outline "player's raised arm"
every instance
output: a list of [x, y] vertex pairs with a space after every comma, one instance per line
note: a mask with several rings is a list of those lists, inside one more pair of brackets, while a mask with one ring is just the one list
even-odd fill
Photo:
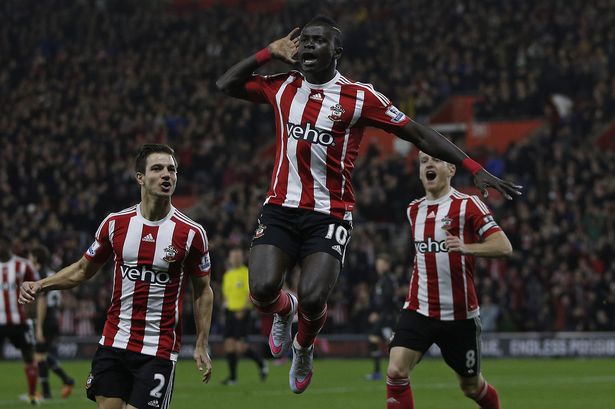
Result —
[[483, 167], [473, 160], [464, 152], [442, 135], [436, 131], [428, 127], [411, 120], [402, 127], [396, 128], [394, 131], [397, 136], [414, 144], [422, 151], [430, 155], [450, 163], [462, 166], [474, 175], [474, 184], [481, 190], [483, 197], [487, 198], [488, 194], [487, 188], [491, 187], [499, 191], [506, 199], [511, 200], [513, 195], [520, 195], [522, 186], [516, 185], [511, 182], [502, 180], [487, 172]]
[[80, 260], [64, 268], [57, 273], [49, 277], [36, 281], [26, 281], [22, 283], [18, 300], [22, 305], [34, 301], [38, 293], [42, 291], [53, 290], [60, 290], [69, 289], [77, 286], [83, 282], [89, 279], [99, 271], [103, 264], [93, 262], [82, 256]]
[[207, 351], [208, 339], [210, 328], [213, 304], [213, 292], [210, 285], [210, 279], [209, 275], [203, 276], [193, 276], [191, 278], [193, 288], [194, 316], [196, 326], [197, 338], [194, 353], [194, 357], [199, 371], [203, 372], [202, 382], [207, 383], [211, 377], [212, 367], [211, 360]]
[[249, 77], [257, 68], [273, 58], [292, 64], [298, 62], [293, 58], [297, 52], [299, 40], [298, 33], [300, 28], [295, 28], [286, 36], [274, 41], [264, 48], [255, 54], [248, 57], [234, 65], [230, 68], [215, 82], [218, 89], [230, 96], [245, 99], [249, 99], [246, 91], [244, 88], [244, 84]]

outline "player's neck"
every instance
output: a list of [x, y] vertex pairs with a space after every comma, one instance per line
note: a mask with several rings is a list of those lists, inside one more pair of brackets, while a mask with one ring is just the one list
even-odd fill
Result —
[[451, 185], [445, 185], [440, 189], [436, 190], [426, 191], [426, 198], [429, 200], [437, 200], [441, 198], [449, 193], [451, 189]]
[[140, 204], [140, 208], [141, 214], [144, 218], [150, 221], [156, 221], [161, 220], [166, 217], [169, 213], [171, 209], [171, 198], [165, 198], [151, 197], [147, 195], [143, 195], [142, 200]]
[[335, 64], [324, 70], [316, 72], [303, 72], [306, 81], [312, 84], [325, 84], [330, 81], [334, 78], [337, 72]]

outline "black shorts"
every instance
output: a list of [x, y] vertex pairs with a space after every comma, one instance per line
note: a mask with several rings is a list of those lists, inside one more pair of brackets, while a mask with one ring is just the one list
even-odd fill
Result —
[[36, 342], [36, 347], [35, 349], [37, 353], [47, 353], [51, 351], [55, 344], [56, 339], [59, 335], [59, 326], [54, 324], [48, 326], [46, 322], [43, 328], [44, 342]]
[[223, 334], [224, 338], [232, 338], [242, 340], [246, 338], [248, 334], [249, 330], [250, 322], [250, 311], [243, 311], [243, 316], [237, 319], [236, 312], [226, 310], [225, 319], [224, 333]]
[[427, 317], [412, 310], [402, 310], [393, 338], [390, 344], [390, 348], [397, 346], [406, 348], [425, 353], [433, 343], [440, 347], [442, 355], [446, 363], [458, 374], [463, 377], [474, 377], [480, 373], [480, 340], [481, 326], [479, 318], [451, 321], [444, 321]]
[[5, 338], [9, 339], [13, 346], [21, 351], [25, 354], [33, 351], [35, 343], [35, 338], [32, 324], [24, 324], [22, 325], [0, 325], [0, 348], [3, 344]]
[[387, 342], [391, 340], [391, 336], [393, 333], [393, 329], [395, 326], [395, 314], [381, 314], [377, 321], [370, 325], [369, 332], [368, 330], [369, 335], [373, 335], [381, 338]]
[[138, 408], [154, 408], [165, 409], [169, 408], [173, 390], [173, 384], [175, 372], [175, 362], [126, 350], [103, 346], [99, 345], [92, 362], [92, 369], [86, 383], [86, 392], [89, 399], [95, 401], [95, 396], [113, 397], [120, 398], [125, 402]]
[[297, 208], [289, 208], [276, 205], [267, 204], [263, 207], [252, 242], [252, 246], [266, 244], [276, 246], [284, 251], [296, 260], [300, 260], [311, 254], [323, 252], [333, 255], [343, 265], [346, 247], [350, 239], [352, 225], [351, 221], [341, 220], [329, 215], [315, 211]]

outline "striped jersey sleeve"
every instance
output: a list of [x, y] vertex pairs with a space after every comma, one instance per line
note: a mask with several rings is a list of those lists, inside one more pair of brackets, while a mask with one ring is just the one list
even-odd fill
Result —
[[96, 233], [94, 242], [89, 247], [84, 254], [84, 257], [91, 262], [102, 264], [106, 262], [112, 254], [113, 250], [110, 238], [110, 226], [115, 222], [109, 214], [100, 225]]
[[198, 227], [195, 231], [195, 236], [192, 242], [185, 265], [185, 270], [189, 275], [198, 276], [208, 276], [211, 272], [211, 262], [209, 252], [207, 235], [202, 226], [198, 225]]
[[244, 84], [244, 88], [251, 101], [258, 103], [274, 103], [275, 94], [281, 85], [288, 77], [290, 73], [282, 73], [284, 74], [266, 75], [253, 74]]
[[484, 240], [491, 235], [501, 230], [501, 229], [494, 219], [493, 215], [487, 205], [482, 202], [478, 196], [471, 196], [466, 209], [467, 215], [467, 219], [473, 231], [480, 240]]
[[410, 122], [410, 118], [394, 106], [390, 100], [386, 96], [375, 90], [371, 84], [355, 83], [366, 90], [365, 95], [365, 100], [361, 118], [364, 125], [371, 126], [382, 129], [386, 131], [393, 132], [395, 129], [400, 128]]

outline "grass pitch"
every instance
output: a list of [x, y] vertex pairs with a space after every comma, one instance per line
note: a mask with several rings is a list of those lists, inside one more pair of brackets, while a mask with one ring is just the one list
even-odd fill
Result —
[[[281, 366], [270, 366], [270, 375], [266, 382], [260, 382], [255, 365], [248, 361], [240, 361], [238, 384], [232, 387], [224, 386], [219, 383], [228, 375], [226, 363], [223, 359], [215, 359], [213, 380], [207, 385], [202, 384], [192, 361], [179, 361], [171, 407], [175, 409], [213, 408], [218, 409], [372, 409], [385, 407], [385, 381], [367, 381], [363, 376], [372, 369], [369, 360], [350, 360], [316, 359], [313, 382], [303, 395], [294, 395], [288, 388], [288, 363]], [[490, 383], [498, 389], [504, 409], [604, 409], [615, 408], [615, 360], [579, 360], [565, 359], [543, 360], [503, 360], [483, 360], [483, 372]], [[440, 359], [426, 359], [418, 366], [412, 377], [415, 406], [420, 409], [475, 409], [477, 405], [463, 396], [457, 385], [455, 375]], [[43, 402], [41, 407], [58, 408], [95, 408], [95, 404], [87, 400], [82, 386], [89, 372], [89, 361], [69, 361], [63, 363], [64, 367], [78, 381], [73, 394], [68, 400], [59, 399], [60, 384], [58, 378], [51, 374], [52, 390], [56, 399]], [[21, 363], [2, 361], [0, 365], [0, 409], [28, 407], [27, 403], [19, 401], [19, 395], [25, 393], [26, 385]]]

